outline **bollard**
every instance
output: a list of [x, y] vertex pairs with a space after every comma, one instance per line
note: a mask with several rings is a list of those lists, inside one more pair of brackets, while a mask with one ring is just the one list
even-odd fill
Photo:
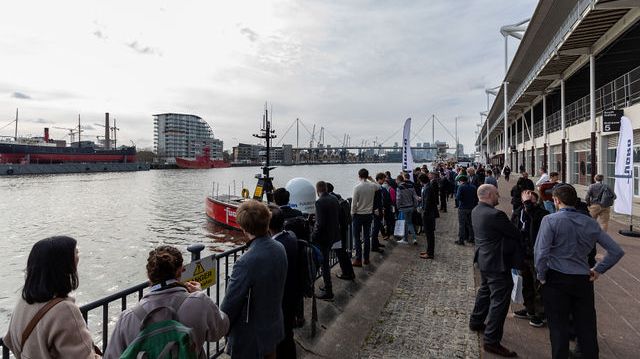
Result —
[[189, 246], [188, 245], [187, 250], [192, 253], [191, 254], [191, 261], [199, 260], [201, 251], [206, 247], [202, 244], [193, 244]]

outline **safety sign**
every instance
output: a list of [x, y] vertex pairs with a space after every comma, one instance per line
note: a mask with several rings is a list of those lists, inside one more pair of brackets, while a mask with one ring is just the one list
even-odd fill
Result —
[[206, 289], [216, 283], [216, 261], [213, 255], [201, 259], [193, 261], [185, 266], [180, 279], [181, 282], [194, 281], [201, 283], [201, 289]]

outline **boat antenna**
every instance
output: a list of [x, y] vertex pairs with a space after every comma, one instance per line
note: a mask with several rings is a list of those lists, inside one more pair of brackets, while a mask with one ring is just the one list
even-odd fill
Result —
[[[273, 189], [272, 178], [270, 175], [270, 170], [274, 169], [270, 166], [270, 162], [271, 140], [277, 137], [274, 130], [271, 129], [271, 122], [269, 119], [269, 111], [266, 102], [265, 105], [265, 112], [263, 116], [263, 124], [259, 134], [255, 134], [252, 136], [265, 140], [266, 147], [265, 156], [265, 164], [262, 168], [263, 172], [261, 177], [259, 179], [259, 187], [262, 181], [263, 192], [266, 194], [267, 202], [273, 202]], [[258, 196], [254, 195], [254, 198], [258, 197], [262, 200], [262, 192]]]
[[15, 137], [14, 138], [16, 143], [18, 140], [17, 134], [18, 128], [18, 108], [16, 108], [15, 126], [15, 134], [14, 132]]

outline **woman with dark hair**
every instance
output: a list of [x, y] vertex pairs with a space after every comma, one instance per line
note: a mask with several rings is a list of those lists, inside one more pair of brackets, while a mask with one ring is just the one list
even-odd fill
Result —
[[7, 333], [3, 340], [5, 345], [19, 358], [100, 358], [95, 352], [90, 332], [74, 299], [68, 294], [78, 287], [77, 265], [79, 260], [76, 239], [64, 236], [58, 236], [40, 240], [33, 245], [27, 261], [26, 277], [21, 296], [13, 312]]
[[179, 322], [192, 329], [191, 339], [195, 345], [197, 358], [206, 358], [206, 353], [203, 345], [205, 341], [216, 341], [227, 333], [229, 326], [229, 321], [226, 315], [220, 311], [212, 299], [202, 292], [198, 282], [179, 283], [179, 279], [184, 269], [182, 255], [178, 249], [172, 246], [162, 245], [149, 252], [146, 268], [151, 288], [135, 307], [122, 312], [109, 341], [105, 353], [105, 358], [118, 358], [136, 338], [140, 332], [142, 321], [138, 316], [141, 307], [146, 314], [151, 313], [148, 319], [151, 323], [165, 319], [163, 315], [167, 314], [165, 310], [152, 311], [160, 307], [174, 308]]

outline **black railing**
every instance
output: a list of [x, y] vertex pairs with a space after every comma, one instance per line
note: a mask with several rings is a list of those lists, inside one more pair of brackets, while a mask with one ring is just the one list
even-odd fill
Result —
[[[137, 299], [135, 303], [141, 299], [145, 291], [149, 286], [149, 282], [144, 282], [131, 287], [109, 295], [93, 302], [81, 306], [80, 310], [85, 321], [90, 325], [93, 321], [94, 317], [90, 315], [93, 311], [102, 309], [99, 335], [101, 338], [101, 347], [104, 352], [108, 344], [109, 324], [112, 318], [110, 315], [109, 305], [114, 303], [120, 301], [118, 314], [126, 310], [128, 303], [134, 303], [128, 300], [128, 297], [137, 293]], [[222, 296], [226, 291], [226, 287], [232, 267], [235, 262], [247, 249], [247, 245], [243, 245], [221, 253], [211, 255], [216, 261], [216, 282], [215, 287], [207, 288], [206, 292], [209, 297], [212, 297], [211, 292], [212, 288], [215, 292], [214, 302], [219, 305]], [[224, 338], [214, 343], [212, 342], [206, 342], [206, 353], [208, 358], [215, 358], [221, 355], [225, 347]], [[192, 253], [191, 261], [200, 259], [200, 251], [204, 250], [204, 245], [197, 245], [189, 246], [188, 250]], [[10, 354], [8, 348], [3, 345], [2, 338], [0, 338], [0, 348], [2, 348], [2, 359], [10, 359]], [[332, 267], [339, 262], [333, 250], [331, 251], [330, 258], [330, 264]], [[353, 250], [351, 231], [349, 227], [348, 251]], [[224, 268], [224, 280], [221, 281], [221, 268]], [[321, 277], [321, 268], [316, 278], [317, 279]]]

